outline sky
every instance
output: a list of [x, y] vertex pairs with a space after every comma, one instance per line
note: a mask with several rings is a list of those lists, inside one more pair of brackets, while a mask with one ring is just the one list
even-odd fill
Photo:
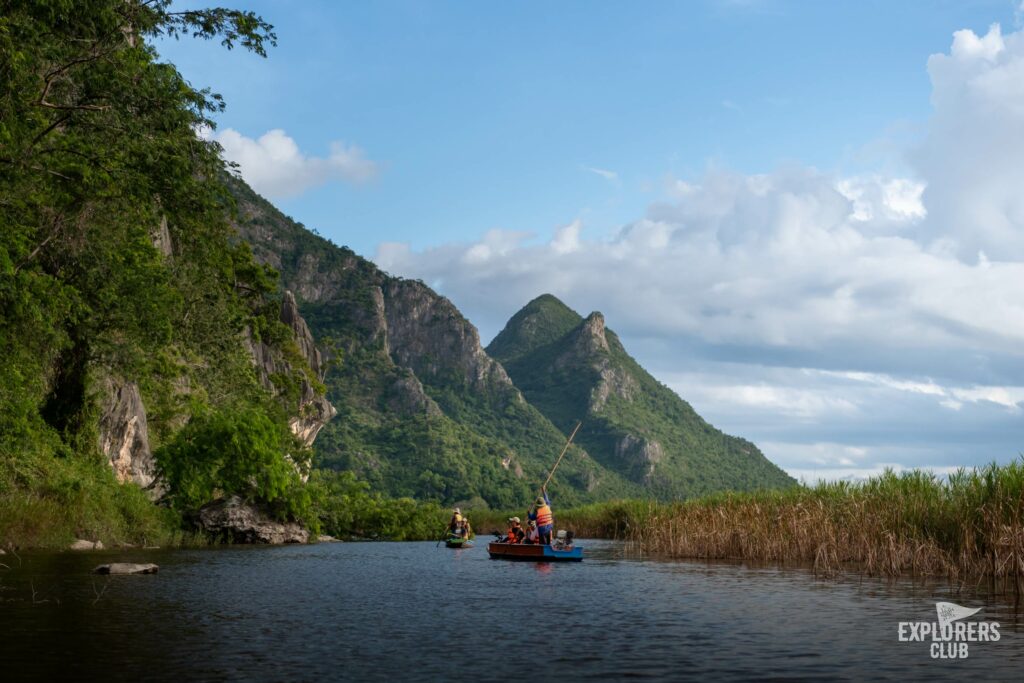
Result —
[[861, 478], [890, 469], [927, 468], [941, 475], [962, 467], [1017, 459], [1024, 450], [1024, 5], [1017, 0], [793, 2], [782, 0], [695, 0], [691, 2], [403, 2], [355, 3], [254, 1], [231, 5], [254, 10], [275, 26], [279, 42], [266, 59], [211, 43], [165, 40], [156, 47], [196, 87], [209, 87], [228, 101], [212, 135], [249, 183], [295, 219], [371, 259], [391, 274], [421, 279], [454, 302], [489, 341], [516, 310], [536, 296], [549, 291], [583, 314], [599, 309], [633, 355], [716, 427], [756, 442], [769, 458], [802, 480]]

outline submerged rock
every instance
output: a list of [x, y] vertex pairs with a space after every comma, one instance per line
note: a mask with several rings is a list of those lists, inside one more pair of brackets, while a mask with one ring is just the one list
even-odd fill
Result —
[[112, 563], [97, 566], [92, 572], [96, 574], [116, 574], [120, 575], [137, 574], [153, 574], [157, 573], [159, 568], [157, 564], [147, 563], [143, 564], [137, 563]]
[[95, 542], [82, 539], [76, 539], [69, 547], [70, 550], [103, 550], [105, 545], [100, 541], [95, 541]]
[[309, 539], [309, 532], [296, 522], [281, 522], [272, 518], [255, 504], [245, 501], [240, 496], [233, 496], [206, 505], [198, 513], [197, 524], [206, 531], [236, 543], [274, 544], [293, 543], [307, 543]]

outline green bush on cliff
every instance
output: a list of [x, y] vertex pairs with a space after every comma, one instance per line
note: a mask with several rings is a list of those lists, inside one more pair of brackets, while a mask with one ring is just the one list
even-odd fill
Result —
[[239, 495], [249, 500], [267, 504], [280, 517], [310, 518], [310, 497], [302, 485], [298, 469], [308, 467], [309, 455], [281, 420], [274, 420], [263, 410], [254, 406], [232, 409], [225, 409], [197, 416], [154, 454], [169, 488], [168, 497], [175, 508], [183, 512], [192, 512], [220, 496]]

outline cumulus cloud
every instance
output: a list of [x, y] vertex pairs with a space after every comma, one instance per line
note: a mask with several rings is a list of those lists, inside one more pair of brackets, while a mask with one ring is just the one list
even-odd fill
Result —
[[282, 129], [271, 130], [256, 139], [245, 136], [233, 129], [228, 128], [213, 134], [206, 132], [206, 137], [216, 140], [223, 148], [223, 156], [227, 160], [238, 164], [243, 178], [258, 192], [272, 199], [286, 198], [298, 195], [309, 189], [337, 180], [358, 183], [365, 182], [375, 177], [379, 170], [379, 164], [366, 158], [360, 148], [339, 142], [332, 142], [327, 157], [312, 157], [304, 154], [293, 139]]
[[933, 86], [932, 99], [934, 114], [929, 122], [927, 138], [911, 157], [916, 169], [928, 184], [921, 199], [932, 215], [923, 225], [921, 238], [948, 249], [964, 260], [975, 259], [980, 251], [997, 260], [1024, 258], [1024, 166], [1019, 162], [1024, 156], [1024, 32], [1003, 35], [997, 24], [981, 37], [969, 30], [956, 31], [950, 52], [930, 56], [927, 69]]
[[[583, 313], [599, 308], [640, 360], [719, 426], [754, 439], [791, 472], [805, 474], [819, 467], [835, 476], [859, 476], [893, 464], [948, 467], [1016, 456], [1024, 389], [1024, 164], [1024, 32], [1004, 35], [996, 25], [983, 35], [957, 31], [949, 52], [929, 58], [933, 111], [924, 140], [909, 153], [914, 176], [889, 178], [878, 173], [847, 177], [796, 166], [754, 176], [713, 168], [697, 179], [670, 179], [666, 199], [609, 235], [585, 238], [580, 221], [553, 230], [548, 240], [537, 234], [491, 231], [476, 243], [443, 245], [420, 251], [389, 244], [378, 251], [377, 262], [392, 272], [423, 279], [454, 299], [490, 338], [523, 303], [543, 292], [552, 292]], [[818, 450], [837, 454], [819, 463], [808, 459]]]

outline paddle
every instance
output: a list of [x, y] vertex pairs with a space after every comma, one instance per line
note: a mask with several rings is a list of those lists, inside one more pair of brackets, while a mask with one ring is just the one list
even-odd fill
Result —
[[568, 439], [556, 462], [552, 468], [547, 478], [541, 488], [541, 492], [545, 490], [547, 485], [551, 480], [557, 468], [572, 442], [582, 423], [583, 422], [578, 422]]
[[440, 543], [443, 541], [445, 541], [450, 531], [450, 526], [446, 526], [445, 530], [444, 530], [442, 538], [438, 540], [437, 545], [436, 543], [435, 548], [439, 547]]

